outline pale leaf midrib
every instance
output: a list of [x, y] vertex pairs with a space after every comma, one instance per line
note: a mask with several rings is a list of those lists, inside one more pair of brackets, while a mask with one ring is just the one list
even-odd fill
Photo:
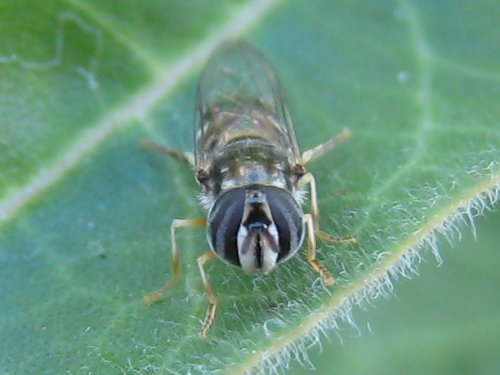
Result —
[[405, 254], [416, 248], [427, 238], [431, 236], [445, 223], [468, 207], [484, 194], [500, 187], [500, 174], [496, 174], [482, 181], [465, 193], [451, 201], [439, 212], [434, 215], [426, 222], [422, 223], [420, 230], [409, 235], [393, 248], [389, 255], [375, 268], [361, 278], [351, 284], [341, 292], [332, 296], [330, 300], [325, 301], [324, 306], [303, 320], [300, 325], [295, 327], [282, 336], [274, 339], [268, 347], [264, 347], [241, 363], [225, 372], [228, 375], [245, 374], [258, 365], [265, 359], [277, 355], [288, 346], [304, 337], [319, 324], [333, 315], [334, 311], [340, 308], [344, 301], [348, 300], [372, 283], [382, 278], [392, 269]]

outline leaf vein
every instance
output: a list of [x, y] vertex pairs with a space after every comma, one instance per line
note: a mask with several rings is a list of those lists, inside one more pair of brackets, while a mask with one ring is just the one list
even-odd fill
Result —
[[231, 19], [175, 63], [169, 66], [147, 86], [132, 98], [103, 118], [79, 139], [49, 167], [41, 171], [24, 185], [19, 187], [9, 196], [0, 201], [0, 223], [4, 222], [11, 218], [23, 207], [28, 203], [41, 196], [45, 190], [63, 177], [67, 172], [76, 167], [83, 158], [105, 140], [116, 130], [134, 119], [143, 117], [170, 92], [200, 63], [206, 60], [212, 51], [221, 43], [228, 39], [236, 38], [244, 32], [270, 9], [277, 4], [280, 0], [256, 0], [243, 7], [241, 11]]

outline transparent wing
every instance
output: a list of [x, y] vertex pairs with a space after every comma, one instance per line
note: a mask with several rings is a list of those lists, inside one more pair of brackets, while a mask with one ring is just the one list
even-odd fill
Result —
[[203, 71], [198, 87], [195, 138], [195, 159], [197, 169], [206, 169], [214, 158], [222, 152], [227, 145], [236, 140], [255, 138], [268, 145], [287, 156], [289, 163], [300, 163], [300, 153], [281, 86], [269, 62], [258, 52], [248, 44], [232, 43], [225, 45], [214, 54]]

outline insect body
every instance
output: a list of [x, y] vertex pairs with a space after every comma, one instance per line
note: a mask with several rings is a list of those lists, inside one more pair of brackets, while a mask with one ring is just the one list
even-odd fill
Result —
[[[207, 228], [207, 239], [211, 249], [197, 259], [206, 293], [210, 303], [201, 333], [205, 337], [215, 315], [217, 300], [203, 267], [206, 261], [216, 256], [228, 263], [239, 266], [247, 273], [267, 273], [294, 255], [300, 247], [307, 232], [307, 259], [314, 269], [319, 272], [326, 284], [332, 284], [334, 279], [315, 257], [315, 235], [332, 242], [354, 241], [353, 237], [340, 238], [331, 236], [319, 230], [318, 225], [319, 218], [314, 177], [305, 170], [305, 165], [328, 151], [350, 135], [346, 129], [338, 136], [301, 155], [299, 149], [281, 87], [271, 66], [261, 54], [246, 44], [234, 43], [226, 45], [215, 54], [208, 63], [199, 82], [197, 97], [194, 155], [161, 148], [168, 154], [190, 163], [196, 171], [196, 178], [202, 188], [202, 202], [208, 210], [208, 219], [174, 220], [171, 227], [173, 266], [174, 276], [163, 288], [146, 296], [145, 301], [149, 304], [161, 298], [173, 285], [180, 275], [179, 257], [175, 237], [176, 228], [186, 226], [202, 226]], [[307, 184], [310, 188], [311, 213], [304, 214], [300, 204]]]

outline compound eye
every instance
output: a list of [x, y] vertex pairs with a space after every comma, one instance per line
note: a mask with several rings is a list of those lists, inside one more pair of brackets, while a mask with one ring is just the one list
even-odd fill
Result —
[[233, 265], [241, 266], [238, 253], [237, 240], [237, 235], [243, 216], [245, 200], [245, 188], [235, 188], [226, 192], [219, 197], [214, 204], [208, 216], [208, 225], [207, 236], [208, 242], [212, 250], [222, 259]]
[[272, 217], [278, 233], [280, 251], [279, 252], [277, 262], [281, 263], [287, 260], [297, 252], [301, 245], [304, 237], [303, 218], [303, 212], [301, 207], [290, 193], [283, 189], [267, 186], [265, 192]]

